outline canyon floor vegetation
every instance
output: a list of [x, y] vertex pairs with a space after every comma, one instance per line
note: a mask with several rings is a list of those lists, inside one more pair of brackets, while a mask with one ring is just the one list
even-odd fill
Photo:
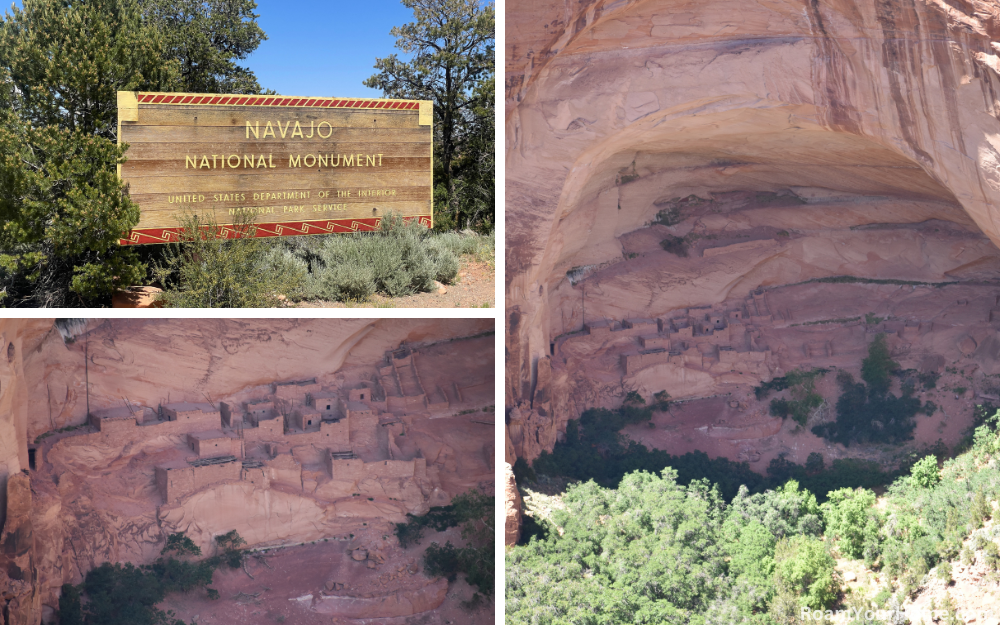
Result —
[[216, 537], [218, 553], [208, 558], [196, 559], [203, 554], [192, 540], [182, 533], [171, 534], [159, 557], [152, 564], [139, 566], [107, 562], [88, 571], [83, 582], [78, 585], [64, 584], [59, 602], [59, 625], [184, 625], [184, 621], [174, 618], [172, 612], [165, 612], [156, 607], [168, 594], [192, 592], [203, 588], [211, 599], [219, 599], [219, 593], [210, 586], [215, 570], [222, 565], [238, 569], [243, 563], [245, 542], [235, 530]]
[[[1000, 494], [1000, 416], [997, 412], [975, 430], [970, 450], [942, 463], [933, 454], [922, 458], [885, 488], [841, 488], [811, 491], [793, 479], [754, 493], [743, 484], [730, 499], [723, 495], [719, 473], [682, 480], [678, 469], [667, 467], [655, 473], [640, 470], [626, 474], [615, 487], [605, 487], [592, 480], [571, 484], [561, 496], [561, 505], [527, 524], [523, 543], [508, 550], [506, 569], [506, 606], [508, 623], [800, 623], [802, 609], [821, 610], [856, 607], [887, 610], [893, 623], [905, 623], [906, 603], [933, 578], [950, 575], [951, 567], [979, 561], [997, 577], [998, 528], [989, 522]], [[878, 589], [869, 595], [845, 582], [838, 563], [856, 561], [882, 581]], [[681, 459], [676, 464], [690, 472], [691, 459]], [[880, 623], [862, 618], [851, 623]]]
[[465, 545], [457, 546], [448, 541], [443, 545], [433, 541], [423, 554], [423, 565], [429, 575], [446, 577], [453, 582], [459, 573], [476, 591], [467, 603], [470, 608], [477, 607], [493, 595], [495, 575], [495, 554], [493, 521], [495, 507], [494, 498], [475, 490], [471, 490], [454, 498], [450, 505], [431, 508], [426, 515], [415, 516], [410, 514], [408, 522], [396, 524], [396, 535], [402, 548], [419, 544], [423, 538], [425, 530], [443, 531], [451, 527], [460, 527]]

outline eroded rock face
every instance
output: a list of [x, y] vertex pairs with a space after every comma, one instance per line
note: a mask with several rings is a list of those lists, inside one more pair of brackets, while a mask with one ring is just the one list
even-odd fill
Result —
[[505, 463], [504, 481], [505, 485], [505, 544], [508, 546], [515, 545], [519, 539], [520, 535], [521, 521], [521, 510], [522, 504], [520, 495], [515, 482], [513, 470], [510, 464]]
[[33, 625], [39, 622], [41, 611], [41, 593], [37, 587], [38, 573], [36, 566], [36, 545], [32, 522], [32, 501], [30, 481], [27, 475], [19, 473], [9, 477], [6, 487], [7, 495], [7, 508], [6, 521], [0, 536], [0, 611], [6, 625]]
[[[51, 320], [0, 322], [0, 333], [13, 347], [10, 369], [0, 368], [0, 403], [6, 408], [0, 421], [0, 466], [11, 472], [4, 491], [9, 493], [0, 564], [13, 584], [1, 596], [18, 623], [39, 623], [44, 609], [54, 610], [62, 583], [79, 583], [88, 570], [104, 562], [148, 563], [158, 555], [168, 534], [183, 531], [207, 554], [215, 553], [215, 537], [234, 528], [253, 547], [341, 540], [369, 531], [391, 536], [393, 525], [472, 488], [493, 494], [493, 344], [491, 320], [346, 320], [131, 320], [91, 321], [61, 333]], [[394, 615], [435, 609], [443, 595], [437, 585], [396, 591], [390, 583], [384, 591], [398, 603]]]
[[[651, 393], [667, 387], [692, 397], [719, 391], [721, 374], [703, 363], [686, 371], [625, 372], [616, 354], [601, 347], [558, 353], [561, 338], [582, 331], [586, 322], [669, 317], [685, 310], [743, 300], [753, 292], [838, 276], [903, 283], [955, 283], [973, 290], [1000, 273], [1000, 177], [998, 47], [1000, 12], [992, 3], [970, 2], [958, 6], [930, 0], [859, 0], [752, 2], [586, 2], [573, 5], [544, 1], [508, 3], [506, 52], [507, 378], [508, 435], [516, 454], [531, 458], [552, 445], [568, 420], [589, 405], [616, 405], [628, 383]], [[815, 341], [771, 346], [776, 357], [756, 373], [758, 380], [827, 355], [820, 343], [841, 341], [840, 331]], [[904, 306], [901, 292], [875, 298], [906, 323], [930, 323], [936, 313], [916, 305]], [[932, 359], [952, 352], [925, 327], [919, 347]], [[838, 295], [822, 290], [816, 304], [835, 309]], [[864, 316], [869, 305], [862, 297], [844, 318]], [[972, 356], [981, 347], [968, 343], [955, 358]], [[848, 351], [864, 348], [864, 338], [848, 341]], [[987, 329], [990, 312], [974, 321]]]

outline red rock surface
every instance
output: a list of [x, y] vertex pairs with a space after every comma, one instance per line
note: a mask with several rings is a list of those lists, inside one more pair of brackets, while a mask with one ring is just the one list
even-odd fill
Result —
[[[1000, 11], [990, 2], [833, 0], [824, 2], [740, 2], [736, 0], [560, 3], [514, 1], [506, 5], [506, 381], [507, 435], [514, 455], [531, 459], [554, 446], [568, 421], [589, 406], [617, 407], [628, 390], [637, 390], [647, 399], [660, 390], [691, 401], [654, 418], [654, 429], [628, 431], [632, 437], [678, 453], [694, 449], [752, 461], [759, 472], [779, 452], [799, 462], [812, 450], [840, 458], [846, 451], [770, 418], [766, 404], [746, 399], [752, 386], [797, 367], [835, 366], [855, 372], [874, 331], [887, 331], [894, 355], [906, 368], [958, 371], [946, 383], [971, 389], [959, 399], [938, 390], [932, 399], [944, 409], [918, 423], [917, 442], [955, 441], [969, 422], [973, 402], [996, 394], [995, 297], [1000, 268], [1000, 181], [998, 40]], [[719, 356], [719, 345], [683, 344], [684, 362], [639, 362], [639, 334], [580, 335], [586, 322], [669, 317], [704, 305], [734, 308], [760, 289], [772, 304], [737, 346], [739, 367]], [[890, 284], [795, 284], [838, 276], [895, 281]], [[890, 318], [893, 327], [863, 324], [866, 314]], [[719, 408], [711, 397], [737, 400], [738, 409]], [[833, 417], [829, 406], [811, 417], [815, 423]], [[827, 403], [836, 400], [836, 388], [825, 388]], [[631, 354], [636, 367], [621, 364]]]
[[[160, 608], [175, 610], [177, 618], [190, 622], [194, 619], [203, 625], [229, 625], [280, 622], [310, 625], [337, 623], [341, 625], [364, 625], [370, 623], [393, 625], [464, 623], [479, 625], [493, 622], [492, 606], [470, 612], [461, 604], [472, 593], [463, 580], [450, 584], [444, 579], [426, 576], [420, 564], [423, 552], [431, 542], [464, 544], [457, 527], [441, 533], [429, 532], [419, 546], [401, 549], [392, 536], [384, 541], [386, 527], [372, 527], [362, 531], [352, 539], [333, 539], [261, 552], [262, 558], [248, 557], [246, 573], [241, 569], [219, 569], [212, 584], [220, 593], [220, 600], [210, 600], [202, 593], [169, 596]], [[351, 555], [359, 545], [370, 549], [371, 559], [354, 560]], [[369, 561], [378, 563], [369, 568]]]
[[508, 546], [515, 545], [519, 539], [520, 534], [522, 507], [521, 497], [516, 485], [513, 470], [510, 464], [505, 463], [504, 481], [505, 507], [505, 544]]
[[[30, 479], [31, 491], [26, 507], [18, 495], [4, 529], [32, 539], [7, 556], [36, 580], [4, 599], [32, 624], [51, 617], [62, 583], [78, 583], [89, 569], [106, 561], [146, 563], [157, 556], [168, 533], [183, 531], [208, 552], [216, 536], [235, 528], [251, 547], [271, 547], [327, 540], [342, 545], [353, 534], [390, 550], [382, 536], [392, 536], [392, 524], [473, 488], [493, 494], [493, 345], [491, 320], [119, 320], [89, 321], [62, 335], [50, 320], [0, 322], [3, 346], [12, 345], [11, 362], [0, 365], [0, 403], [7, 408], [0, 423], [0, 464], [5, 492]], [[235, 472], [206, 468], [194, 486], [165, 501], [155, 467], [186, 467], [200, 456], [192, 446], [207, 441], [200, 458], [213, 457], [213, 441], [234, 442], [214, 455], [237, 455]], [[378, 592], [395, 606], [385, 618], [427, 613], [433, 622], [448, 589], [429, 579], [406, 588], [382, 579]], [[318, 421], [307, 429], [293, 415], [320, 409], [304, 404], [306, 388], [340, 398], [338, 418], [351, 428], [321, 430]], [[191, 426], [157, 416], [157, 406], [199, 402], [212, 411], [224, 403], [234, 409], [231, 427], [217, 411]], [[242, 417], [245, 401], [271, 400], [279, 420], [252, 422]], [[330, 463], [329, 450], [354, 453], [353, 465]], [[132, 424], [124, 400], [144, 418]], [[90, 413], [115, 417], [85, 421], [89, 401]], [[276, 383], [306, 380], [305, 386], [271, 386]], [[339, 609], [327, 606], [324, 623]], [[343, 608], [356, 618], [362, 607]], [[326, 575], [306, 567], [301, 575]], [[327, 440], [323, 432], [342, 437]]]

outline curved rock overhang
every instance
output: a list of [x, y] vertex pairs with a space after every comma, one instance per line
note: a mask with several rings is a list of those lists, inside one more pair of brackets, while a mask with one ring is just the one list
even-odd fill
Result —
[[[994, 3], [920, 0], [796, 1], [660, 1], [558, 3], [542, 1], [508, 3], [506, 57], [507, 407], [530, 405], [539, 383], [538, 362], [550, 354], [556, 336], [578, 329], [593, 315], [620, 318], [721, 301], [756, 288], [844, 274], [938, 281], [977, 267], [981, 273], [997, 266], [994, 244], [1000, 243], [1000, 140], [998, 89], [1000, 10]], [[687, 237], [692, 232], [717, 238], [686, 258], [655, 249], [663, 237]], [[756, 242], [736, 256], [703, 253], [707, 247], [739, 244], [726, 231]], [[898, 229], [892, 245], [870, 232], [881, 225]]]

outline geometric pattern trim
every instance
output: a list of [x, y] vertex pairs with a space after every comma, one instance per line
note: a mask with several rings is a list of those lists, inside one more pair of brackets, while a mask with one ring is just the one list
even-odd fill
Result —
[[262, 106], [375, 109], [419, 110], [420, 102], [409, 100], [318, 98], [310, 98], [275, 96], [233, 96], [145, 93], [140, 93], [137, 97], [140, 104], [210, 105], [229, 106]]
[[[381, 218], [339, 219], [255, 224], [255, 237], [293, 236], [373, 231], [379, 228]], [[124, 234], [119, 243], [123, 245], [151, 244], [177, 242], [182, 228], [178, 227], [136, 229]], [[223, 238], [237, 238], [238, 232], [230, 225], [220, 225], [219, 230]], [[432, 228], [431, 217], [425, 215], [403, 218], [408, 221], [416, 219], [423, 227]]]

